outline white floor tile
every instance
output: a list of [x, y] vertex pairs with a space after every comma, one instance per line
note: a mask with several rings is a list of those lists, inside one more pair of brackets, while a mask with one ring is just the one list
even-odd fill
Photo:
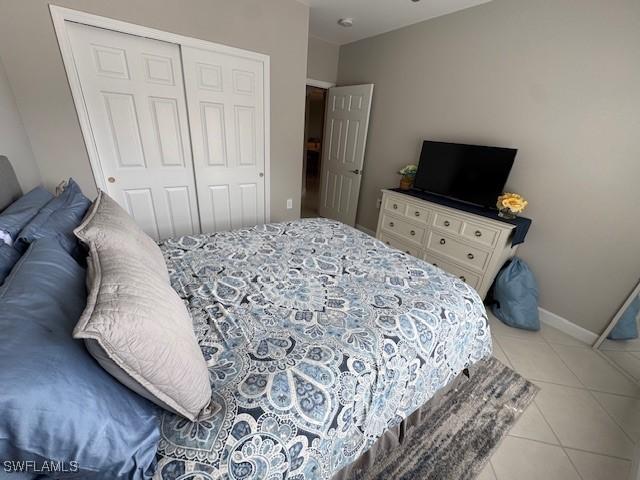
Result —
[[537, 382], [542, 387], [535, 400], [542, 414], [546, 419], [563, 446], [609, 455], [625, 458], [632, 458], [633, 450], [633, 444], [619, 426], [614, 422], [603, 408], [587, 390]]
[[488, 310], [488, 319], [492, 335], [496, 336], [500, 338], [505, 337], [510, 337], [533, 341], [544, 342], [544, 339], [540, 332], [536, 332], [519, 329], [512, 327], [510, 327], [503, 323]]
[[512, 369], [513, 367], [506, 356], [501, 346], [497, 337], [493, 336], [492, 338], [493, 348], [493, 355], [504, 364]]
[[491, 460], [497, 480], [580, 480], [568, 457], [560, 447], [514, 437], [506, 437]]
[[[582, 347], [573, 347], [553, 344], [552, 347], [586, 387], [590, 389], [612, 393], [634, 396], [640, 396], [640, 388], [635, 383], [628, 379], [622, 374], [606, 360], [590, 348]], [[508, 350], [506, 355], [510, 356]]]
[[592, 392], [596, 399], [615, 420], [622, 429], [636, 442], [640, 442], [640, 400], [628, 397], [598, 392]]
[[617, 479], [624, 480], [628, 477], [632, 462], [609, 457], [576, 450], [566, 449], [566, 453], [571, 459], [576, 469], [577, 469], [583, 480], [610, 480]]
[[602, 354], [610, 359], [627, 373], [637, 380], [640, 379], [640, 358], [632, 353], [623, 351], [602, 351]]
[[501, 347], [515, 370], [528, 379], [581, 387], [582, 385], [578, 379], [566, 366], [550, 346], [546, 343], [540, 343], [536, 341], [529, 341], [504, 336], [499, 339]]
[[493, 469], [490, 462], [487, 462], [486, 466], [484, 468], [476, 478], [475, 480], [496, 480], [495, 473], [494, 475]]
[[509, 435], [540, 441], [548, 443], [557, 444], [558, 440], [540, 412], [534, 401], [529, 406], [518, 420], [514, 427], [509, 431]]
[[542, 324], [541, 329], [541, 335], [546, 341], [550, 343], [554, 343], [563, 345], [576, 346], [589, 346], [581, 341], [549, 325]]
[[619, 340], [615, 341], [606, 339], [602, 344], [600, 348], [602, 350], [625, 351], [631, 351], [640, 352], [640, 338], [636, 339], [628, 340]]

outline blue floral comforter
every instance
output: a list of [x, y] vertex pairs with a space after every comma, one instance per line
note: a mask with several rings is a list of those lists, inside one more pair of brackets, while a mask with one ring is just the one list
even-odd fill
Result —
[[249, 229], [206, 235], [186, 236], [161, 243], [174, 288], [189, 306], [199, 344], [209, 366], [213, 397], [211, 412], [195, 423], [167, 412], [163, 415], [156, 478], [166, 480], [247, 479], [327, 479], [368, 449], [385, 430], [399, 423], [471, 364], [490, 354], [491, 344], [485, 309], [476, 292], [458, 279], [429, 264], [388, 247], [367, 235], [335, 221], [315, 219], [259, 226]]

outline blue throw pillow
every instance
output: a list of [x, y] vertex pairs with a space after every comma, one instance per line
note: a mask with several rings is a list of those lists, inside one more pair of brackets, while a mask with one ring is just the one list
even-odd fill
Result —
[[7, 277], [14, 266], [20, 258], [20, 254], [13, 248], [1, 241], [0, 242], [0, 284], [1, 286], [5, 279]]
[[82, 193], [76, 182], [70, 179], [66, 188], [59, 196], [52, 198], [20, 232], [14, 246], [19, 251], [24, 252], [34, 240], [41, 238], [60, 236], [60, 242], [68, 252], [75, 253], [78, 243], [74, 235], [73, 231], [81, 222], [91, 202]]
[[15, 201], [0, 214], [0, 232], [5, 232], [11, 239], [11, 241], [15, 241], [19, 233], [38, 213], [54, 196], [42, 187], [37, 187]]
[[83, 342], [72, 339], [72, 331], [86, 304], [85, 270], [76, 263], [54, 237], [35, 241], [16, 265], [0, 289], [0, 454], [3, 469], [7, 461], [32, 460], [39, 467], [54, 464], [68, 471], [47, 473], [47, 478], [66, 479], [136, 479], [149, 478], [155, 465], [154, 459], [159, 439], [159, 412], [155, 405], [131, 391], [102, 369], [86, 350]]

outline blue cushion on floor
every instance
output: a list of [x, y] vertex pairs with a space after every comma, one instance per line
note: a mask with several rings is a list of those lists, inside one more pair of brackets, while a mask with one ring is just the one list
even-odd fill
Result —
[[492, 307], [493, 313], [504, 323], [510, 326], [523, 329], [536, 331], [540, 329], [538, 305], [538, 286], [532, 272], [528, 266], [522, 259], [514, 257], [497, 275], [494, 285], [494, 298], [496, 302]]
[[42, 187], [37, 187], [15, 201], [0, 214], [0, 231], [7, 232], [14, 242], [19, 233], [38, 213], [54, 196]]
[[68, 252], [74, 253], [78, 245], [73, 231], [81, 222], [91, 202], [82, 193], [76, 182], [70, 179], [66, 188], [60, 195], [51, 199], [25, 227], [19, 233], [14, 246], [19, 251], [24, 252], [33, 241], [40, 238], [60, 236], [60, 241]]
[[640, 296], [637, 296], [631, 303], [619, 319], [617, 323], [607, 338], [614, 340], [629, 340], [637, 338], [639, 337], [638, 327], [636, 319], [640, 311]]
[[46, 478], [109, 479], [136, 479], [149, 478], [152, 472], [159, 435], [159, 412], [155, 405], [131, 391], [102, 369], [86, 350], [83, 342], [72, 339], [72, 331], [86, 305], [85, 272], [60, 245], [55, 238], [45, 238], [34, 242], [18, 262], [0, 290], [0, 459], [64, 462], [68, 470], [75, 461], [80, 471], [52, 472]]

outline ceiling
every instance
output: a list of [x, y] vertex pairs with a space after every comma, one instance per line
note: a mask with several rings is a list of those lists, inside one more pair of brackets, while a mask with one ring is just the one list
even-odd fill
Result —
[[[422, 0], [415, 2], [408, 0], [300, 0], [310, 6], [310, 15], [309, 34], [313, 36], [332, 43], [341, 45], [400, 28], [412, 24], [474, 6], [486, 3], [491, 0]], [[353, 26], [348, 28], [338, 25], [338, 19], [346, 17], [353, 17]]]

